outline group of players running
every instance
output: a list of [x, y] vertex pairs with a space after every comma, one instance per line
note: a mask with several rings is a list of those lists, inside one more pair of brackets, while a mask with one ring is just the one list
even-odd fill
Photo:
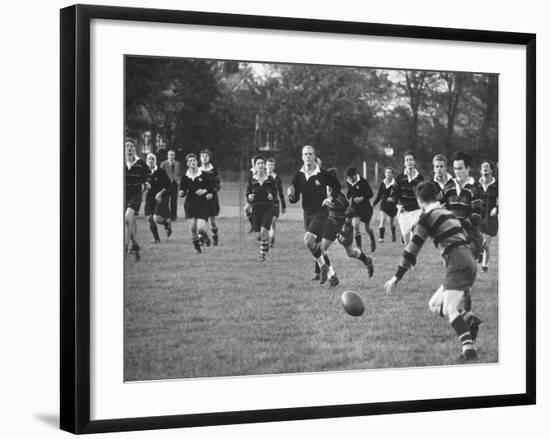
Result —
[[[304, 243], [314, 259], [315, 271], [314, 279], [334, 287], [340, 283], [327, 253], [335, 239], [344, 247], [348, 257], [360, 260], [366, 267], [370, 278], [374, 272], [372, 258], [363, 251], [360, 224], [363, 223], [370, 240], [370, 254], [376, 251], [376, 240], [370, 224], [374, 206], [380, 203], [379, 243], [384, 242], [386, 221], [390, 226], [392, 241], [396, 241], [396, 219], [405, 248], [395, 275], [385, 283], [385, 291], [390, 292], [410, 267], [416, 265], [416, 257], [427, 238], [431, 236], [444, 261], [446, 279], [429, 301], [429, 308], [434, 313], [449, 320], [463, 348], [459, 360], [469, 361], [477, 359], [476, 339], [481, 321], [472, 311], [472, 287], [476, 277], [478, 261], [484, 272], [488, 271], [491, 241], [498, 233], [498, 186], [494, 174], [495, 164], [489, 160], [483, 160], [480, 167], [480, 178], [476, 182], [470, 174], [472, 158], [466, 152], [456, 152], [451, 158], [455, 177], [447, 173], [447, 158], [439, 153], [433, 159], [434, 177], [428, 181], [417, 171], [414, 151], [404, 153], [404, 171], [394, 178], [393, 168], [386, 168], [374, 203], [369, 202], [374, 195], [367, 180], [360, 176], [355, 167], [348, 167], [345, 172], [347, 191], [344, 195], [336, 168], [324, 169], [312, 146], [307, 145], [302, 148], [302, 167], [293, 176], [287, 191], [288, 201], [293, 204], [302, 200], [305, 233]], [[143, 190], [147, 190], [145, 212], [156, 243], [160, 241], [155, 222], [164, 225], [168, 237], [171, 233], [171, 222], [167, 213], [168, 181], [156, 164], [156, 157], [149, 153], [146, 164], [136, 156], [135, 143], [126, 140], [126, 239], [128, 250], [139, 261], [139, 246], [136, 241], [135, 215], [139, 210]], [[210, 246], [211, 241], [207, 231], [208, 220], [211, 225], [213, 245], [219, 244], [216, 217], [219, 212], [218, 192], [221, 188], [218, 172], [211, 162], [211, 151], [202, 150], [199, 157], [192, 153], [185, 156], [187, 168], [179, 183], [179, 197], [185, 197], [184, 207], [195, 252], [200, 254], [202, 245]], [[252, 167], [246, 188], [246, 212], [251, 224], [251, 231], [257, 232], [260, 245], [260, 262], [265, 261], [269, 248], [275, 244], [275, 220], [287, 209], [281, 179], [275, 172], [275, 161], [259, 155], [252, 159]]]

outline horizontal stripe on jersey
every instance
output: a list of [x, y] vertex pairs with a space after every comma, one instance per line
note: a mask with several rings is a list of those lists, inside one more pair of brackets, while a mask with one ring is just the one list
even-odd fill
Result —
[[450, 180], [445, 187], [443, 191], [443, 195], [441, 201], [445, 208], [451, 212], [462, 222], [468, 220], [474, 225], [479, 224], [481, 217], [481, 199], [479, 198], [477, 185], [472, 179], [462, 187], [459, 194], [457, 189], [455, 180]]
[[396, 274], [397, 279], [401, 279], [405, 273], [411, 266], [416, 264], [416, 260], [417, 256], [428, 237], [432, 237], [435, 244], [442, 256], [447, 254], [450, 249], [458, 245], [466, 245], [467, 239], [464, 231], [459, 220], [451, 212], [436, 204], [436, 207], [422, 214], [415, 228], [415, 232], [411, 240], [404, 250], [403, 255]]
[[415, 190], [418, 184], [422, 182], [424, 179], [422, 175], [418, 173], [414, 178], [409, 181], [408, 177], [404, 172], [396, 177], [395, 181], [397, 186], [397, 200], [398, 204], [402, 205], [405, 211], [413, 211], [419, 209], [418, 203], [417, 202]]
[[144, 160], [138, 158], [132, 165], [129, 170], [125, 165], [125, 183], [127, 188], [134, 187], [138, 187], [142, 185], [147, 182], [151, 182], [151, 172], [149, 167]]

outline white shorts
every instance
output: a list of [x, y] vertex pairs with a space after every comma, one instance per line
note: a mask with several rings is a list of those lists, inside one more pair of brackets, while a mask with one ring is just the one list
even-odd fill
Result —
[[421, 209], [419, 209], [412, 211], [403, 211], [397, 214], [397, 218], [402, 236], [405, 237], [414, 227], [418, 221], [422, 212]]

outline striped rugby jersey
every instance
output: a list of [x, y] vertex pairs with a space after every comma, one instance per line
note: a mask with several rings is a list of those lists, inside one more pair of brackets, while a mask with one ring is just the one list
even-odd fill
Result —
[[488, 217], [492, 209], [498, 206], [498, 184], [496, 178], [492, 177], [492, 179], [487, 186], [480, 177], [478, 183], [478, 194], [481, 201], [480, 209], [482, 217]]
[[125, 181], [126, 189], [130, 191], [141, 191], [141, 185], [147, 182], [150, 183], [151, 181], [151, 171], [149, 167], [144, 160], [137, 157], [136, 156], [136, 160], [131, 164], [126, 163], [125, 168]]
[[467, 238], [463, 228], [460, 222], [454, 214], [441, 206], [438, 201], [429, 206], [426, 210], [420, 217], [415, 229], [414, 235], [409, 243], [404, 250], [403, 255], [395, 276], [399, 281], [411, 266], [416, 264], [417, 256], [428, 237], [432, 237], [434, 243], [440, 252], [444, 257], [451, 249], [460, 245], [467, 245]]
[[415, 175], [410, 180], [409, 176], [404, 173], [398, 175], [395, 179], [397, 187], [397, 203], [403, 206], [403, 211], [411, 211], [418, 210], [419, 208], [416, 197], [415, 190], [418, 184], [424, 180], [423, 176], [415, 169]]
[[481, 200], [479, 194], [478, 186], [471, 176], [468, 181], [459, 189], [458, 185], [455, 179], [449, 180], [443, 190], [443, 194], [440, 201], [443, 206], [450, 211], [460, 220], [463, 225], [470, 226], [475, 226], [479, 224], [481, 220]]
[[[252, 206], [267, 205], [272, 205], [274, 200], [277, 196], [277, 186], [275, 180], [270, 176], [266, 175], [265, 179], [261, 181], [256, 177], [251, 178], [246, 188], [246, 198]], [[254, 194], [254, 198], [251, 202], [248, 197], [250, 194]], [[271, 201], [268, 197], [268, 193], [272, 195]]]
[[346, 218], [347, 214], [347, 210], [349, 206], [349, 203], [345, 195], [341, 191], [335, 196], [337, 197], [332, 197], [330, 204], [328, 206], [328, 211], [329, 213], [328, 220], [334, 224], [342, 225]]

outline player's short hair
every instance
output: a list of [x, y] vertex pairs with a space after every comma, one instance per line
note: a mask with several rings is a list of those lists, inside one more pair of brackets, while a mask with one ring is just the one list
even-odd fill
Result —
[[197, 160], [198, 160], [198, 158], [196, 154], [194, 153], [188, 153], [185, 157], [186, 163], [189, 159], [193, 158]]
[[212, 152], [207, 148], [203, 148], [205, 149], [201, 149], [199, 154], [207, 154], [211, 160], [212, 158]]
[[357, 169], [353, 166], [348, 166], [345, 171], [346, 178], [347, 177], [349, 177], [357, 175]]
[[267, 158], [266, 163], [274, 163], [275, 165], [276, 161], [274, 158], [270, 157], [271, 158]]
[[176, 154], [175, 150], [174, 149], [170, 149], [167, 151], [167, 155], [168, 154], [171, 152], [175, 154]]
[[156, 163], [157, 159], [156, 155], [152, 153], [148, 153], [146, 158], [149, 159], [151, 157], [153, 158]]
[[437, 201], [437, 194], [435, 186], [431, 181], [424, 181], [417, 185], [415, 190], [416, 196], [426, 203], [433, 202]]
[[392, 167], [388, 166], [387, 165], [384, 169], [384, 172], [388, 170], [392, 172], [393, 173], [394, 173], [394, 169]]
[[488, 159], [483, 159], [480, 165], [483, 165], [485, 163], [489, 164], [489, 168], [490, 167], [492, 172], [496, 171], [495, 170], [495, 164], [492, 160]]
[[465, 167], [471, 167], [472, 159], [471, 155], [463, 151], [456, 151], [451, 157], [452, 162], [463, 160]]
[[265, 160], [266, 161], [264, 156], [262, 155], [256, 155], [256, 157], [255, 155], [253, 159], [253, 163], [255, 166], [258, 160], [263, 160], [265, 164]]
[[416, 159], [416, 155], [414, 151], [409, 149], [410, 150], [405, 151], [405, 153], [403, 155], [403, 159], [404, 159], [408, 156], [412, 156], [415, 161]]
[[337, 172], [337, 168], [333, 167], [329, 168], [327, 170], [328, 173], [337, 178], [338, 177]]
[[447, 161], [446, 157], [442, 154], [436, 154], [433, 158], [432, 163], [435, 163], [436, 161], [440, 161], [445, 163], [445, 166], [447, 166]]
[[127, 138], [124, 140], [124, 144], [129, 143], [131, 143], [134, 147], [135, 149], [136, 147], [137, 146], [135, 141], [131, 138]]
[[307, 145], [307, 144], [302, 147], [302, 153], [303, 151], [303, 150], [307, 148], [312, 150], [315, 155], [316, 155], [316, 151], [314, 147], [310, 145]]

